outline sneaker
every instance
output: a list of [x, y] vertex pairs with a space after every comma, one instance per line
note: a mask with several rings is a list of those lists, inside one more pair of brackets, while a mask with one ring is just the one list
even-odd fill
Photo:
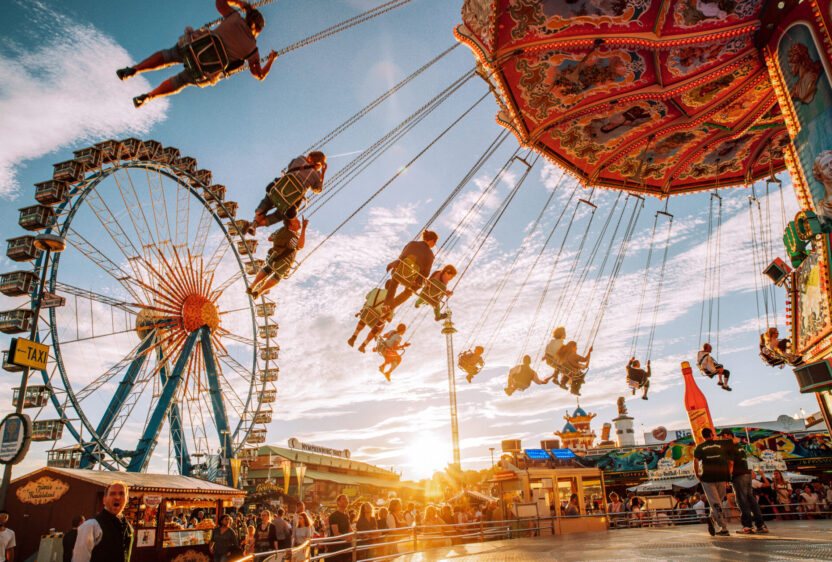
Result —
[[473, 375], [469, 374], [466, 377], [466, 379], [468, 383], [472, 383]]
[[449, 315], [447, 314], [449, 313], [442, 313], [440, 314], [435, 316], [436, 321], [439, 321], [447, 319]]
[[768, 534], [769, 532], [768, 527], [764, 525], [761, 527], [757, 527], [756, 532], [758, 534]]
[[135, 75], [137, 71], [134, 67], [127, 67], [116, 70], [118, 78], [123, 81], [124, 80]]
[[513, 394], [513, 390], [510, 391], [509, 388], [505, 388], [504, 391], [507, 394], [505, 395], [511, 396]]
[[140, 108], [143, 104], [149, 100], [149, 96], [146, 94], [142, 94], [142, 95], [134, 97], [133, 99], [133, 103], [135, 108]]
[[728, 529], [723, 529], [716, 533], [717, 536], [730, 536], [730, 531], [729, 533]]
[[745, 527], [740, 530], [736, 532], [739, 534], [754, 534], [754, 530], [752, 528], [748, 527]]
[[354, 335], [350, 337], [347, 342], [350, 347], [353, 347], [356, 340], [356, 336]]
[[365, 353], [366, 351], [366, 344], [362, 344], [358, 347], [358, 351], [362, 353]]
[[383, 372], [384, 375], [387, 381], [390, 382], [391, 380], [390, 375], [391, 377], [391, 372]]
[[724, 386], [723, 384], [723, 389], [727, 391], [731, 391], [732, 390], [726, 383]]
[[712, 519], [709, 516], [707, 519], [707, 525], [708, 531], [711, 536], [715, 536], [716, 533]]
[[645, 394], [645, 396], [642, 396], [642, 400], [648, 400], [648, 398]]

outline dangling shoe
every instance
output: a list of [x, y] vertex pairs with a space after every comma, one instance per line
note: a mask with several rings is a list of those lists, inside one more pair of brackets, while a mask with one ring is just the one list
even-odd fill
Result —
[[150, 99], [148, 94], [142, 94], [142, 95], [134, 97], [133, 99], [133, 103], [135, 108], [139, 108]]
[[436, 315], [435, 316], [435, 320], [438, 321], [444, 320], [448, 318], [449, 314], [446, 312], [447, 313], [443, 313]]
[[135, 75], [137, 71], [134, 67], [127, 67], [116, 70], [117, 77], [122, 81]]
[[472, 383], [473, 376], [472, 374], [468, 374], [466, 377], [466, 379], [469, 384]]
[[392, 372], [386, 372], [382, 371], [382, 373], [385, 377], [388, 382], [392, 381], [390, 377]]
[[366, 344], [363, 344], [363, 343], [358, 347], [358, 351], [362, 353], [365, 353], [366, 351]]
[[642, 400], [648, 400], [648, 398], [645, 394], [643, 397], [642, 395]]
[[356, 340], [356, 336], [354, 335], [350, 337], [347, 342], [350, 347], [353, 347]]
[[511, 396], [513, 394], [514, 390], [509, 390], [509, 389], [507, 386], [504, 390], [505, 393], [509, 396]]
[[729, 391], [733, 390], [726, 384], [725, 384], [722, 386], [724, 390]]

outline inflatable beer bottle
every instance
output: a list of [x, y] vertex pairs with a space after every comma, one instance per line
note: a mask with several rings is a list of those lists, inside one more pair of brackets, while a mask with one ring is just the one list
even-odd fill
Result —
[[705, 396], [698, 387], [693, 377], [691, 366], [686, 360], [681, 365], [685, 388], [684, 403], [691, 427], [693, 438], [696, 444], [703, 443], [702, 430], [708, 426], [715, 433], [709, 409]]

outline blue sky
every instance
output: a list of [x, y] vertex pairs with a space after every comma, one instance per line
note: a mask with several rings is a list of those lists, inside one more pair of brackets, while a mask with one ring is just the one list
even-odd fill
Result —
[[[279, 58], [264, 83], [243, 74], [206, 89], [189, 88], [177, 96], [134, 110], [129, 100], [177, 70], [162, 70], [120, 83], [113, 70], [173, 44], [187, 24], [195, 27], [216, 17], [212, 1], [78, 2], [69, 10], [64, 2], [8, 3], [0, 29], [0, 189], [4, 202], [0, 214], [6, 237], [19, 236], [16, 208], [32, 204], [33, 184], [51, 177], [51, 164], [71, 158], [71, 151], [111, 137], [150, 137], [197, 158], [240, 204], [240, 216], [250, 216], [266, 185], [291, 159], [405, 76], [453, 44], [452, 28], [459, 22], [460, 2], [418, 0], [367, 23]], [[366, 292], [383, 277], [384, 267], [419, 230], [501, 130], [494, 120], [497, 105], [488, 97], [305, 263], [298, 273], [273, 292], [278, 308], [281, 375], [267, 442], [283, 446], [289, 437], [353, 452], [354, 458], [397, 469], [410, 478], [424, 477], [451, 459], [444, 339], [438, 325], [404, 305], [401, 317], [417, 328], [403, 363], [388, 384], [377, 371], [377, 356], [360, 354], [345, 345]], [[552, 318], [575, 254], [577, 235], [588, 217], [578, 216], [531, 334], [526, 338], [565, 228], [561, 224], [488, 354], [486, 370], [469, 386], [461, 376], [457, 381], [463, 466], [479, 468], [490, 464], [489, 447], [518, 436], [530, 447], [562, 427], [564, 411], [575, 407], [575, 399], [551, 384], [506, 397], [502, 390], [507, 372], [524, 349], [533, 354], [544, 344], [547, 325], [554, 321], [576, 334], [582, 318], [598, 315], [601, 290], [592, 291], [593, 272], [581, 293], [567, 287], [566, 302], [575, 302], [570, 319]], [[792, 372], [767, 368], [756, 355], [759, 321], [754, 288], [764, 280], [753, 272], [746, 189], [725, 191], [719, 359], [733, 371], [731, 394], [699, 377], [717, 423], [761, 421], [818, 409], [814, 397], [799, 395]], [[565, 204], [575, 183], [539, 161], [459, 285], [451, 303], [457, 328], [454, 348], [487, 340], [530, 268], [545, 237]], [[672, 198], [668, 207], [675, 220], [652, 357], [654, 372], [650, 401], [629, 401], [638, 429], [685, 427], [679, 361], [693, 361], [698, 344], [709, 200], [706, 194]], [[615, 416], [615, 399], [626, 391], [623, 366], [628, 360], [654, 212], [665, 204], [648, 198], [604, 316], [581, 406], [598, 413], [596, 427]], [[487, 90], [484, 82], [474, 77], [312, 218], [307, 253]], [[473, 66], [473, 59], [462, 45], [326, 147], [330, 177], [351, 159], [347, 154], [365, 149]], [[281, 48], [380, 3], [374, 1], [283, 0], [262, 9], [268, 24], [258, 40], [262, 53]], [[518, 144], [510, 136], [434, 225], [443, 241]], [[474, 235], [521, 175], [524, 167], [514, 163], [445, 261], [466, 264]], [[477, 320], [519, 249], [523, 248], [501, 301], [480, 327]], [[602, 190], [593, 197], [599, 207], [588, 240], [594, 241], [616, 195]], [[99, 346], [76, 359], [91, 370], [106, 368], [107, 355]], [[86, 272], [82, 259], [61, 263], [68, 280], [80, 285]], [[773, 240], [782, 232], [779, 192], [770, 197]], [[31, 468], [45, 464], [45, 445], [36, 444], [23, 466]], [[798, 205], [784, 173], [785, 217], [793, 217]], [[536, 232], [529, 229], [555, 185], [558, 189]], [[159, 446], [150, 467], [165, 470], [167, 447]], [[0, 410], [10, 410], [9, 388], [0, 391]], [[649, 311], [642, 323], [639, 352], [643, 357]], [[783, 330], [784, 295], [778, 291], [779, 326]], [[119, 296], [119, 287], [96, 286], [102, 293]], [[18, 307], [21, 301], [2, 297], [4, 308]], [[18, 269], [4, 256], [3, 271]]]

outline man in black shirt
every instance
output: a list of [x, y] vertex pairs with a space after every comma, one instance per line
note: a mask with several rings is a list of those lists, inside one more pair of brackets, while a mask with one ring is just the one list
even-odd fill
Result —
[[752, 517], [758, 533], [769, 533], [764, 522], [760, 508], [756, 498], [753, 493], [751, 482], [751, 475], [747, 464], [745, 448], [731, 430], [726, 428], [720, 432], [721, 441], [726, 451], [726, 455], [733, 460], [732, 483], [737, 503], [741, 513], [741, 521], [743, 528], [738, 533], [745, 534], [753, 534], [752, 526]]
[[[708, 530], [711, 535], [728, 536], [727, 521], [722, 509], [722, 503], [726, 495], [726, 487], [731, 478], [732, 466], [732, 461], [727, 455], [722, 443], [714, 440], [713, 431], [707, 427], [700, 432], [705, 440], [694, 449], [694, 468], [710, 505], [710, 514], [707, 520]], [[714, 524], [720, 525], [720, 531], [716, 533]]]
[[[337, 497], [336, 501], [337, 511], [333, 512], [329, 517], [330, 536], [340, 536], [351, 532], [352, 528], [346, 510], [349, 504], [349, 501], [346, 495], [342, 494]], [[352, 560], [352, 554], [349, 552], [345, 552], [325, 559], [329, 562], [346, 562]], [[330, 544], [333, 551], [338, 551], [346, 549], [350, 547], [349, 542], [339, 542]]]
[[63, 562], [71, 562], [74, 547], [78, 532], [78, 527], [85, 521], [85, 517], [82, 515], [77, 515], [72, 520], [72, 529], [66, 532], [62, 540], [63, 548]]

